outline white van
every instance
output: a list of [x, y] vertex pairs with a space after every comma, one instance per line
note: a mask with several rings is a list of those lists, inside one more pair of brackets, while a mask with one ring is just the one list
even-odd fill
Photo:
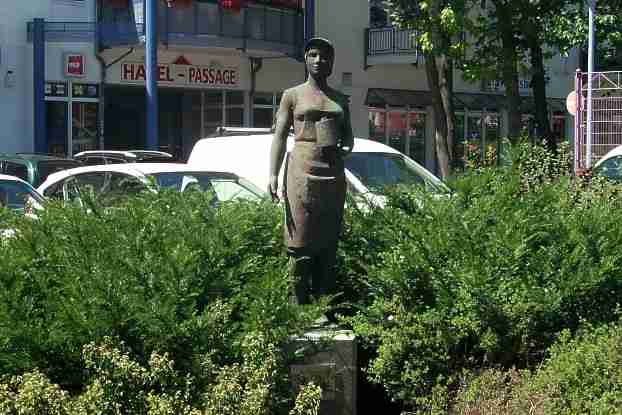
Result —
[[[442, 181], [423, 167], [402, 153], [388, 146], [375, 141], [355, 138], [353, 152], [345, 158], [346, 176], [349, 191], [355, 194], [377, 194], [383, 186], [399, 184], [423, 184], [433, 193], [446, 193], [450, 190]], [[257, 129], [250, 130], [240, 129], [240, 134], [235, 136], [235, 130], [227, 131], [221, 130], [226, 135], [201, 139], [196, 142], [188, 158], [188, 164], [203, 168], [234, 173], [246, 179], [265, 191], [268, 187], [270, 151], [273, 136], [267, 128], [263, 134], [258, 133]], [[294, 146], [294, 137], [290, 134], [287, 145], [288, 153]], [[279, 175], [280, 189], [282, 189], [283, 167]]]

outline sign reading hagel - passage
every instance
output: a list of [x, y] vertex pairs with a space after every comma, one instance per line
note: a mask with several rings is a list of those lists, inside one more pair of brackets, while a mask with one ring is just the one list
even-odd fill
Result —
[[[234, 67], [208, 66], [192, 65], [185, 59], [178, 58], [174, 63], [168, 64], [158, 64], [157, 71], [158, 83], [172, 85], [182, 85], [198, 87], [219, 88], [233, 88], [238, 86], [238, 69]], [[120, 65], [120, 79], [122, 82], [135, 83], [141, 83], [145, 81], [146, 75], [145, 67], [144, 63], [136, 62], [127, 62]]]

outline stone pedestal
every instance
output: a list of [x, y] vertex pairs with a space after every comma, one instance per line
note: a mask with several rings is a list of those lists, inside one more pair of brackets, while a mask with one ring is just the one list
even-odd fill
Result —
[[321, 328], [307, 332], [295, 340], [294, 345], [298, 353], [302, 353], [304, 357], [300, 361], [290, 365], [290, 375], [296, 391], [299, 385], [312, 381], [323, 388], [319, 415], [356, 415], [357, 367], [356, 339], [352, 331], [327, 328]]

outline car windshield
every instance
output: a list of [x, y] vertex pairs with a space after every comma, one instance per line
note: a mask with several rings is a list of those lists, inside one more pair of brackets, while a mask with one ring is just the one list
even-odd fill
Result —
[[611, 180], [618, 181], [622, 181], [622, 156], [616, 156], [608, 159], [604, 161], [600, 164], [594, 169], [594, 174], [597, 175], [603, 176]]
[[82, 162], [71, 160], [45, 160], [38, 162], [38, 168], [39, 180], [37, 185], [41, 183], [51, 174], [60, 171], [73, 168], [82, 166]]
[[213, 173], [191, 172], [164, 172], [151, 174], [159, 187], [175, 189], [180, 192], [194, 190], [209, 191], [213, 191], [219, 201], [226, 201], [239, 199], [258, 200], [262, 198], [262, 191], [244, 179], [234, 177], [213, 175]]
[[446, 187], [434, 176], [422, 167], [404, 157], [402, 154], [370, 152], [353, 152], [345, 158], [345, 167], [366, 187], [373, 192], [382, 192], [385, 188], [400, 185], [412, 185], [423, 184], [430, 190], [437, 192], [446, 192]]
[[43, 203], [43, 199], [36, 193], [32, 187], [27, 184], [21, 182], [9, 180], [0, 180], [0, 207], [6, 207], [13, 210], [24, 211], [31, 207], [39, 206]]

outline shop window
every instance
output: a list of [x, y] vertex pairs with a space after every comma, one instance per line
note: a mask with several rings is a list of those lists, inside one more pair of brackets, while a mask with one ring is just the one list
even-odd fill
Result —
[[50, 101], [45, 102], [46, 110], [46, 129], [48, 144], [48, 153], [63, 156], [68, 153], [67, 144], [68, 105], [66, 102]]
[[226, 120], [225, 125], [233, 127], [242, 127], [244, 123], [244, 108], [227, 108], [226, 113]]
[[225, 118], [224, 125], [228, 126], [237, 127], [242, 127], [244, 124], [244, 93], [239, 91], [225, 91], [225, 105], [226, 103]]
[[558, 144], [562, 143], [566, 141], [566, 118], [564, 113], [560, 111], [553, 114], [552, 127], [552, 132], [554, 137], [557, 141]]
[[83, 102], [73, 102], [72, 107], [72, 154], [76, 154], [81, 151], [94, 150], [98, 149], [98, 104], [90, 102], [89, 103]]
[[392, 111], [388, 113], [389, 141], [389, 145], [394, 148], [403, 153], [406, 153], [406, 141], [408, 130], [408, 122], [407, 118], [408, 114], [405, 112]]
[[454, 169], [461, 170], [464, 168], [465, 146], [465, 129], [464, 114], [456, 114], [454, 122], [454, 136], [453, 161], [452, 166]]
[[253, 110], [253, 126], [260, 128], [271, 128], [273, 123], [273, 112], [272, 108], [265, 108], [255, 107]]
[[459, 113], [456, 117], [456, 122], [455, 133], [457, 138], [455, 148], [454, 146], [455, 167], [462, 167], [464, 162], [468, 162], [475, 165], [479, 165], [483, 162], [490, 163], [496, 162], [499, 148], [500, 118], [497, 113], [468, 113], [467, 115]]
[[244, 93], [240, 91], [227, 91], [226, 94], [226, 103], [228, 106], [235, 105], [239, 105], [243, 106], [244, 104]]
[[408, 140], [408, 153], [409, 157], [423, 165], [425, 164], [426, 148], [426, 114], [419, 112], [411, 112], [409, 115]]
[[384, 110], [380, 110], [371, 108], [369, 111], [369, 138], [376, 141], [380, 142], [385, 143], [386, 137], [386, 113]]
[[280, 100], [280, 94], [277, 95], [272, 93], [263, 92], [259, 92], [254, 94], [253, 103], [253, 122], [252, 120], [253, 127], [262, 128], [270, 128], [273, 126], [278, 108], [278, 100]]

